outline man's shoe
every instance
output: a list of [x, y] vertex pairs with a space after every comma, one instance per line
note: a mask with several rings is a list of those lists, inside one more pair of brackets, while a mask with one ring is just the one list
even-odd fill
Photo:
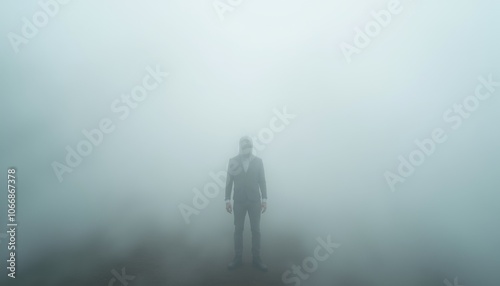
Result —
[[235, 258], [229, 263], [227, 267], [229, 271], [230, 270], [234, 270], [242, 266], [242, 259], [237, 257]]
[[253, 262], [253, 266], [261, 271], [266, 272], [268, 271], [268, 267], [259, 259], [258, 260], [254, 260]]

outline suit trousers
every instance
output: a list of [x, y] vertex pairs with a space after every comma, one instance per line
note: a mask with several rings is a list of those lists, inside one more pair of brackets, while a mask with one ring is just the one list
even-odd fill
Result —
[[250, 226], [252, 235], [252, 254], [254, 259], [260, 259], [260, 247], [261, 237], [260, 228], [261, 206], [261, 201], [234, 201], [233, 212], [234, 210], [234, 224], [235, 226], [234, 239], [235, 257], [242, 257], [243, 251], [243, 236], [244, 224], [247, 211], [248, 213], [250, 222]]

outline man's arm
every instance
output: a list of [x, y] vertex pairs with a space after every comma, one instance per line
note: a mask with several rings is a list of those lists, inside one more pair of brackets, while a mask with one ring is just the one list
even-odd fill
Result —
[[266, 202], [267, 200], [267, 190], [265, 174], [264, 168], [262, 160], [260, 160], [260, 168], [258, 180], [259, 185], [261, 193], [262, 193], [262, 198], [263, 202]]
[[234, 177], [232, 169], [232, 160], [229, 160], [228, 167], [227, 175], [226, 180], [225, 199], [226, 205], [226, 210], [228, 213], [232, 213], [232, 206], [230, 202], [232, 189], [233, 187], [234, 181]]
[[227, 175], [226, 180], [225, 197], [225, 201], [228, 202], [229, 202], [231, 198], [231, 194], [234, 182], [234, 173], [233, 169], [234, 169], [232, 160], [229, 160], [228, 167]]
[[261, 159], [260, 161], [260, 169], [258, 178], [258, 182], [262, 195], [261, 209], [261, 213], [264, 213], [267, 209], [267, 188], [266, 184], [265, 173], [263, 163]]

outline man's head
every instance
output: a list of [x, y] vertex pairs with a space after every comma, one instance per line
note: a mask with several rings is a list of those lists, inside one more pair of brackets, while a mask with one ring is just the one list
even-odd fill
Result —
[[246, 156], [250, 156], [252, 153], [253, 148], [253, 144], [252, 140], [249, 136], [245, 136], [240, 139], [239, 144], [240, 151], [240, 155]]

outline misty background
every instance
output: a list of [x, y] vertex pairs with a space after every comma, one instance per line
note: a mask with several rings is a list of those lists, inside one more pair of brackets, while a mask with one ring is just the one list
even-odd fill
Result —
[[[227, 274], [226, 266], [233, 256], [233, 216], [225, 212], [224, 189], [186, 223], [179, 209], [180, 203], [193, 207], [194, 188], [201, 190], [214, 179], [209, 174], [226, 170], [228, 159], [237, 154], [240, 136], [257, 136], [284, 109], [295, 117], [256, 154], [263, 159], [268, 188], [268, 209], [261, 219], [263, 261], [269, 265], [270, 273], [246, 273], [263, 285], [283, 285], [281, 274], [313, 253], [318, 236], [342, 244], [302, 285], [442, 285], [458, 276], [460, 285], [497, 285], [500, 262], [499, 191], [500, 136], [498, 132], [500, 99], [498, 90], [455, 130], [441, 118], [446, 110], [474, 93], [480, 75], [500, 81], [499, 3], [494, 1], [442, 2], [401, 1], [402, 10], [349, 64], [339, 46], [343, 41], [352, 45], [356, 27], [362, 28], [373, 19], [370, 12], [386, 9], [388, 1], [244, 1], [220, 19], [211, 0], [143, 1], [70, 1], [16, 53], [7, 35], [11, 32], [21, 35], [22, 21], [41, 9], [37, 1], [5, 2], [0, 10], [0, 61], [2, 66], [0, 81], [0, 159], [1, 171], [0, 223], [7, 225], [7, 168], [17, 168], [17, 280], [6, 278], [7, 240], [0, 238], [1, 280], [10, 285], [108, 285], [112, 269], [124, 268], [136, 278], [129, 285], [224, 285], [220, 279], [228, 274], [233, 285], [240, 283], [238, 273]], [[444, 129], [449, 138], [392, 193], [383, 174], [387, 171], [397, 172], [398, 160], [417, 148], [414, 141], [429, 138], [436, 127]], [[110, 118], [116, 128], [60, 182], [53, 169], [53, 161], [66, 165], [67, 145], [74, 149], [85, 137], [81, 131], [98, 128], [101, 119]], [[141, 83], [149, 67], [169, 74], [123, 121], [111, 109], [112, 103]], [[250, 232], [247, 218], [244, 235], [246, 263], [250, 258]]]

